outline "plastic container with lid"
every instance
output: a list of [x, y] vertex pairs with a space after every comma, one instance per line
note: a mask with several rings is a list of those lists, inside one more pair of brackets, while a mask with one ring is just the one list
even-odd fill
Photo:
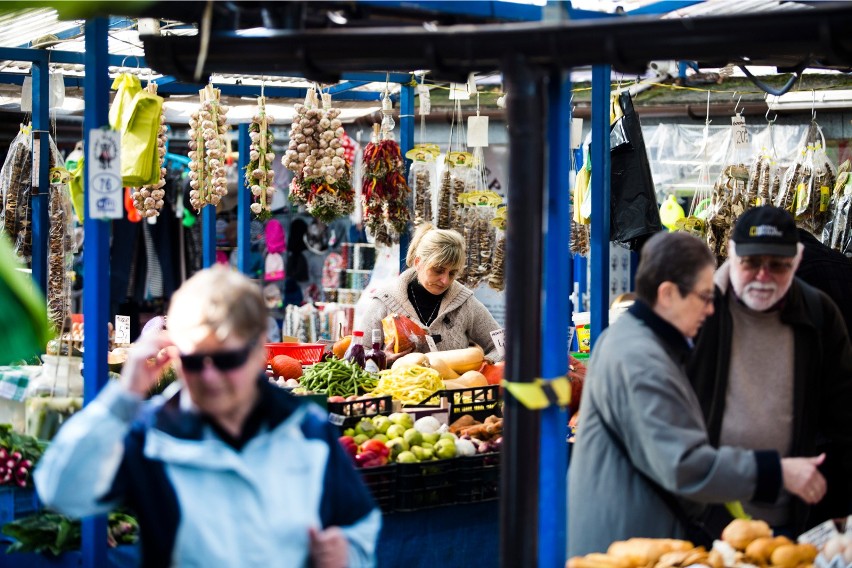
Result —
[[575, 327], [578, 346], [578, 351], [582, 353], [586, 353], [590, 352], [590, 312], [575, 312], [573, 315], [573, 320]]

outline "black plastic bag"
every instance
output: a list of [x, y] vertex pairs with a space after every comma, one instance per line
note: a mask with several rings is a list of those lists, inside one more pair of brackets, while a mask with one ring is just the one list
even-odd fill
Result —
[[[611, 148], [611, 188], [610, 207], [611, 225], [610, 240], [636, 252], [650, 236], [662, 230], [655, 190], [640, 124], [629, 94], [625, 92], [619, 95], [619, 104], [624, 116], [613, 125], [623, 129], [627, 143]], [[610, 138], [612, 143], [613, 138], [612, 131]]]

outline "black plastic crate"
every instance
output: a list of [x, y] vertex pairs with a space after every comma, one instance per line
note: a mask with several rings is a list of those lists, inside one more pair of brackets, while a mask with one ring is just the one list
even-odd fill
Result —
[[499, 499], [500, 481], [500, 452], [488, 453], [456, 458], [456, 471], [455, 498], [458, 503], [471, 503]]
[[358, 423], [362, 419], [380, 415], [389, 415], [393, 412], [392, 407], [392, 396], [382, 396], [373, 398], [339, 402], [328, 402], [327, 406], [329, 413], [329, 421], [334, 424], [343, 428], [351, 427]]
[[502, 406], [499, 385], [489, 385], [489, 386], [447, 390], [444, 393], [449, 402], [449, 423], [451, 424], [460, 417], [464, 415], [470, 415], [476, 420], [481, 422], [491, 415], [502, 416]]
[[414, 463], [398, 463], [396, 511], [410, 511], [455, 503], [455, 459], [449, 459]]
[[389, 513], [395, 509], [396, 501], [397, 471], [398, 467], [395, 463], [382, 466], [358, 469], [362, 479], [380, 508], [383, 512]]

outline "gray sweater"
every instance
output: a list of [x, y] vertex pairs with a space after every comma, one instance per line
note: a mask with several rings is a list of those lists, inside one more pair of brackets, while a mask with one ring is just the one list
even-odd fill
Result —
[[426, 326], [419, 318], [407, 295], [407, 285], [416, 278], [416, 271], [410, 267], [393, 282], [375, 291], [371, 296], [365, 309], [356, 322], [355, 328], [364, 331], [366, 337], [375, 329], [382, 329], [381, 320], [388, 315], [396, 313], [407, 317], [427, 330], [429, 334], [440, 337], [440, 341], [436, 342], [436, 346], [439, 351], [466, 348], [473, 342], [483, 348], [486, 357], [494, 361], [501, 361], [489, 333], [500, 328], [485, 306], [473, 296], [473, 291], [455, 281], [450, 286], [443, 298], [436, 317], [430, 326]]

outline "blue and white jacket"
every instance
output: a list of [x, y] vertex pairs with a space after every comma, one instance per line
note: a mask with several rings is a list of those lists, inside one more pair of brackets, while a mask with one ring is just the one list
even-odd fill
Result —
[[319, 410], [261, 379], [261, 401], [246, 423], [254, 419], [257, 432], [238, 450], [218, 436], [208, 421], [194, 411], [186, 391], [145, 403], [117, 384], [109, 384], [91, 404], [71, 418], [62, 428], [33, 473], [39, 497], [48, 506], [70, 516], [80, 517], [107, 512], [119, 505], [127, 505], [136, 513], [140, 526], [143, 566], [264, 566], [300, 567], [309, 565], [309, 527], [341, 527], [349, 542], [349, 567], [373, 566], [381, 516], [361, 479], [337, 441], [338, 434]]

